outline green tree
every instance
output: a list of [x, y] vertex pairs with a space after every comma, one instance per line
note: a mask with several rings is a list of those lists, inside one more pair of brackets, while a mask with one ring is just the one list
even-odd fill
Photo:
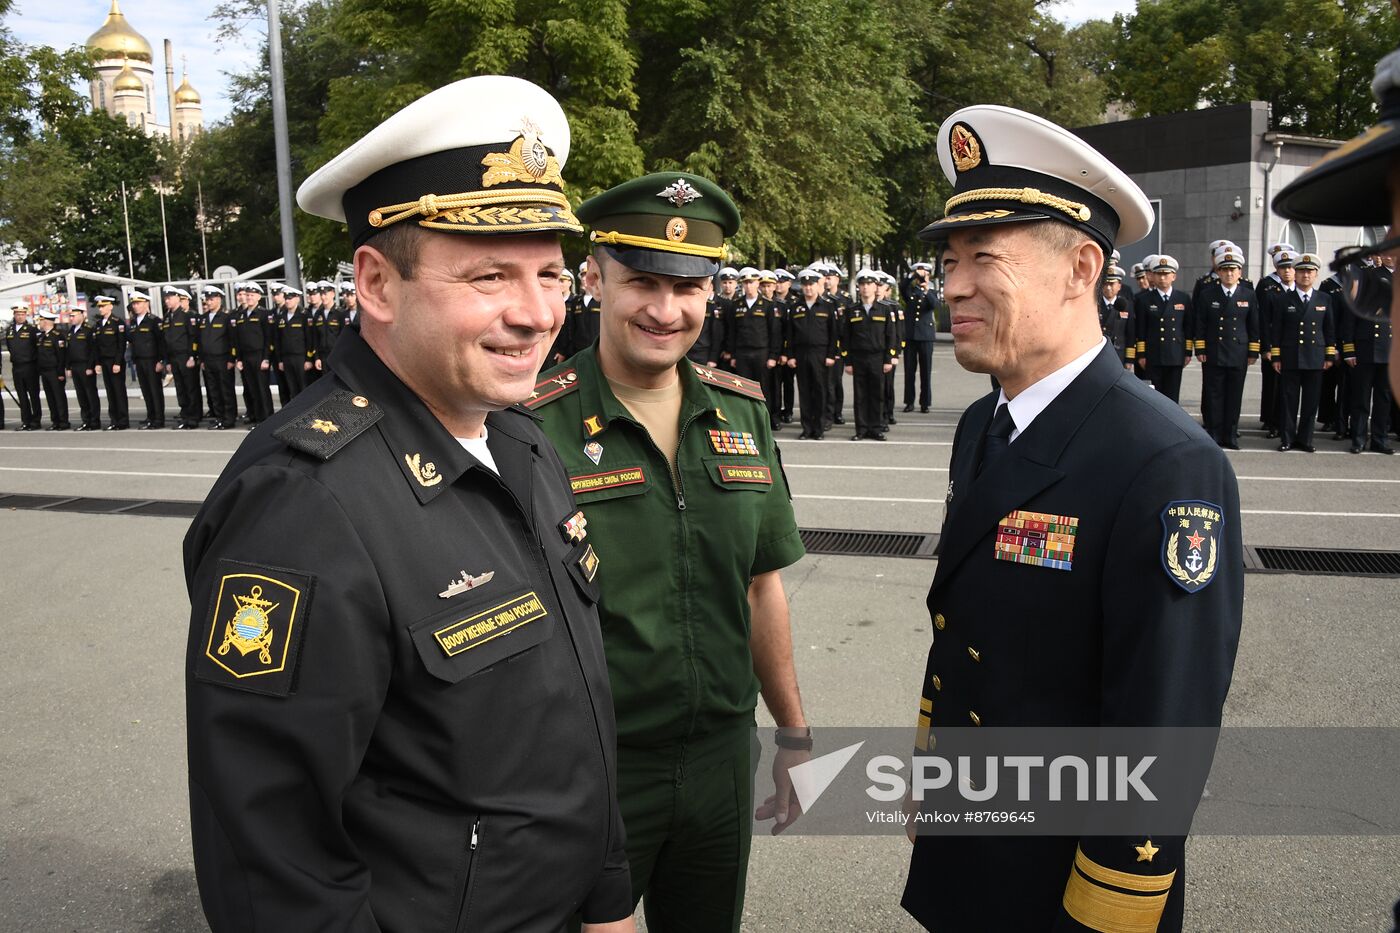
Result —
[[1113, 96], [1127, 104], [1134, 116], [1144, 116], [1189, 110], [1201, 105], [1220, 105], [1262, 100], [1270, 104], [1274, 126], [1300, 133], [1346, 139], [1376, 121], [1377, 111], [1368, 89], [1375, 61], [1400, 43], [1400, 24], [1386, 0], [1337, 0], [1325, 3], [1301, 0], [1141, 0], [1134, 15], [1114, 17], [1115, 41], [1099, 71]]

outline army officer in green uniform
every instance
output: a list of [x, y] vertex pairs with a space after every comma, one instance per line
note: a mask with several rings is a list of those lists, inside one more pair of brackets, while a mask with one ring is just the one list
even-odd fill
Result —
[[721, 188], [698, 176], [669, 171], [629, 181], [582, 204], [577, 216], [595, 229], [586, 282], [603, 306], [599, 341], [542, 377], [528, 406], [543, 418], [543, 428], [560, 452], [595, 546], [609, 556], [598, 569], [602, 629], [618, 724], [618, 794], [627, 832], [634, 901], [644, 898], [648, 927], [654, 933], [739, 929], [750, 838], [751, 781], [758, 759], [752, 729], [759, 690], [779, 727], [773, 768], [778, 794], [758, 808], [758, 819], [775, 818], [778, 832], [798, 816], [786, 769], [806, 759], [810, 746], [793, 664], [787, 604], [778, 571], [804, 556], [761, 389], [756, 382], [694, 364], [685, 357], [705, 321], [708, 280], [717, 272], [725, 238], [738, 230], [739, 212]]

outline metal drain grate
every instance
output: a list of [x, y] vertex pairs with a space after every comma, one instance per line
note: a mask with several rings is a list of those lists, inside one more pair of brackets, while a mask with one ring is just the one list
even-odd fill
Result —
[[9, 509], [37, 510], [67, 513], [141, 515], [159, 517], [192, 518], [203, 503], [197, 501], [132, 499], [14, 494], [0, 494], [0, 510]]
[[904, 533], [831, 529], [805, 529], [800, 529], [801, 538], [808, 553], [828, 555], [933, 559], [938, 535], [926, 533]]
[[1400, 552], [1276, 547], [1246, 547], [1246, 571], [1316, 575], [1377, 577], [1400, 577]]

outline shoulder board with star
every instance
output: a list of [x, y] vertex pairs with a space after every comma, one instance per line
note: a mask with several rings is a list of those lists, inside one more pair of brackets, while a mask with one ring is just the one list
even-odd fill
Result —
[[384, 416], [383, 409], [367, 398], [347, 390], [336, 390], [316, 405], [277, 429], [273, 435], [289, 446], [323, 461], [328, 460]]
[[579, 382], [575, 368], [567, 368], [556, 371], [536, 384], [530, 396], [523, 404], [528, 409], [532, 410], [557, 400], [579, 389]]
[[717, 371], [698, 364], [692, 364], [693, 370], [702, 382], [741, 395], [762, 401], [765, 397], [760, 383], [733, 373]]

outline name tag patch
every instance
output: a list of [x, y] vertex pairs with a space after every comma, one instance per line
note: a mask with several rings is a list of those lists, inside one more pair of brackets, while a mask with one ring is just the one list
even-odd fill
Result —
[[643, 468], [635, 467], [602, 473], [577, 476], [571, 477], [571, 488], [575, 494], [644, 483], [645, 479]]
[[771, 485], [772, 481], [771, 471], [769, 467], [760, 465], [748, 466], [727, 465], [721, 464], [717, 466], [718, 475], [721, 481], [727, 484], [740, 483]]
[[1017, 510], [1002, 519], [998, 526], [995, 547], [995, 559], [1068, 571], [1072, 569], [1073, 552], [1078, 529], [1079, 519], [1075, 517]]
[[757, 456], [758, 451], [752, 434], [746, 432], [709, 430], [708, 435], [712, 448], [716, 453], [725, 454], [737, 454]]
[[538, 595], [532, 591], [434, 631], [433, 636], [448, 657], [455, 656], [548, 615]]

